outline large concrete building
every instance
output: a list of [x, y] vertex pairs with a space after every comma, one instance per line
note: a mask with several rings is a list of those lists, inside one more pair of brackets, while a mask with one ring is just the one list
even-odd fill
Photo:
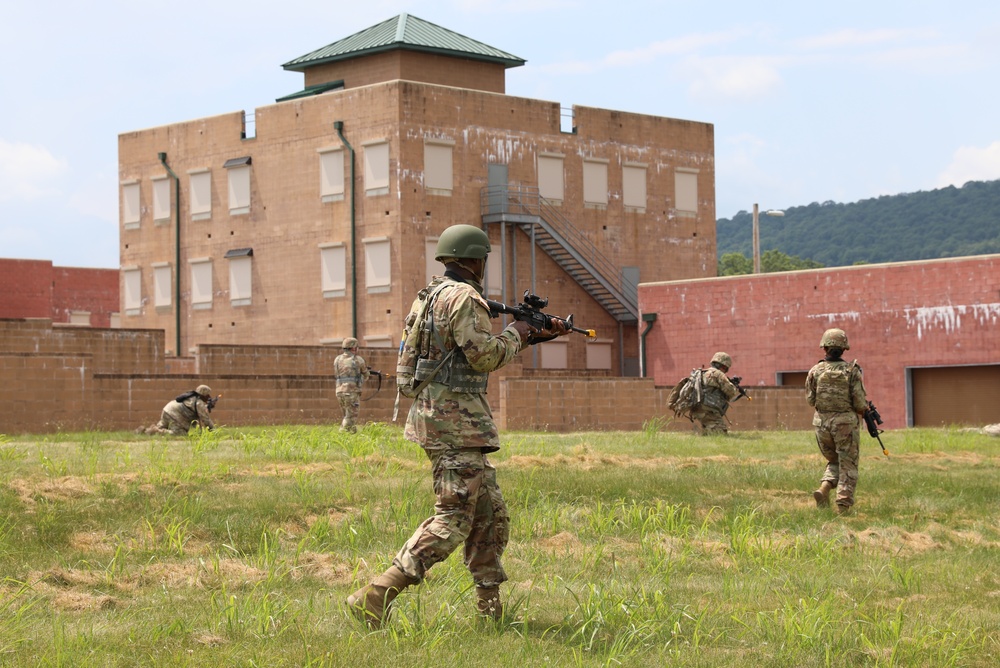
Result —
[[283, 68], [304, 74], [303, 88], [253, 112], [253, 121], [242, 111], [119, 135], [122, 327], [165, 330], [168, 355], [187, 356], [199, 344], [321, 345], [354, 334], [366, 348], [398, 346], [402, 319], [417, 290], [443, 268], [432, 258], [436, 239], [445, 227], [460, 222], [485, 226], [495, 247], [488, 264], [487, 288], [490, 298], [516, 303], [527, 289], [549, 299], [549, 312], [575, 315], [577, 325], [597, 329], [597, 340], [568, 337], [542, 345], [524, 359], [526, 367], [605, 370], [617, 375], [636, 375], [639, 364], [637, 283], [715, 276], [716, 271], [714, 133], [712, 124], [577, 106], [566, 124], [559, 103], [506, 95], [505, 72], [525, 60], [404, 13], [289, 62]]

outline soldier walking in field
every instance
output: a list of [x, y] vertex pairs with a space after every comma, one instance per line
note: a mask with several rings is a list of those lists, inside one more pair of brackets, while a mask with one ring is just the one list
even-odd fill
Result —
[[[492, 335], [489, 307], [482, 295], [487, 254], [492, 250], [485, 231], [470, 225], [453, 225], [441, 233], [435, 258], [446, 265], [445, 276], [436, 278], [419, 293], [405, 321], [406, 329], [400, 350], [397, 378], [404, 378], [399, 369], [408, 369], [418, 386], [405, 426], [404, 437], [421, 445], [429, 459], [436, 501], [433, 516], [426, 519], [394, 557], [391, 568], [347, 597], [350, 612], [373, 629], [381, 627], [389, 616], [389, 606], [400, 591], [423, 580], [428, 570], [464, 544], [464, 561], [476, 586], [477, 608], [480, 615], [497, 620], [502, 619], [499, 585], [508, 579], [500, 560], [508, 541], [509, 517], [493, 466], [486, 455], [499, 450], [499, 436], [485, 395], [489, 373], [509, 363], [536, 338], [569, 334], [563, 322], [554, 321], [551, 330], [536, 330], [523, 321], [513, 321], [498, 335]], [[420, 335], [420, 343], [413, 347], [410, 331]], [[413, 369], [405, 360], [418, 359]]]
[[823, 335], [820, 345], [827, 354], [808, 373], [805, 386], [808, 404], [815, 408], [813, 424], [819, 450], [827, 462], [820, 487], [812, 493], [818, 507], [829, 507], [829, 493], [836, 488], [836, 509], [839, 515], [849, 512], [855, 501], [855, 493], [858, 477], [859, 445], [860, 438], [859, 423], [867, 407], [867, 400], [861, 369], [856, 360], [850, 363], [842, 359], [843, 352], [850, 349], [846, 333], [840, 329], [828, 329]]
[[739, 396], [739, 390], [726, 375], [733, 363], [730, 355], [724, 352], [717, 352], [712, 357], [710, 367], [702, 372], [701, 381], [701, 388], [702, 394], [700, 403], [692, 407], [690, 414], [691, 420], [698, 420], [701, 426], [701, 434], [706, 435], [728, 433], [728, 427], [725, 420], [725, 415], [731, 402]]
[[342, 431], [355, 433], [359, 414], [362, 385], [369, 377], [370, 373], [365, 361], [358, 353], [358, 339], [351, 337], [346, 337], [342, 343], [342, 354], [335, 359], [334, 366], [334, 372], [336, 380], [336, 395], [342, 410], [343, 416], [341, 427]]

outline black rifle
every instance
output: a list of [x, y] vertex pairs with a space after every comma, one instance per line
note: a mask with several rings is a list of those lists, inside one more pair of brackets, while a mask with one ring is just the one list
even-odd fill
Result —
[[864, 411], [863, 418], [870, 436], [877, 439], [880, 445], [884, 455], [888, 458], [889, 454], [881, 440], [880, 435], [883, 431], [877, 427], [884, 422], [872, 401], [868, 401], [868, 408]]
[[214, 408], [219, 400], [222, 396], [221, 392], [220, 394], [215, 397], [209, 397], [206, 401], [208, 411], [211, 412]]
[[[383, 374], [377, 370], [369, 370], [369, 380], [365, 384], [360, 401], [366, 401], [372, 399], [380, 391], [383, 379]], [[377, 378], [373, 392], [370, 388], [371, 379], [372, 377]]]
[[728, 379], [731, 383], [735, 386], [739, 393], [737, 397], [733, 401], [738, 401], [740, 397], [745, 397], [748, 401], [752, 401], [752, 399], [747, 393], [745, 389], [740, 385], [742, 378], [743, 377], [735, 376]]
[[[523, 297], [524, 301], [515, 306], [509, 306], [505, 304], [487, 299], [487, 303], [490, 309], [490, 317], [495, 318], [502, 314], [507, 314], [513, 316], [515, 320], [524, 321], [537, 330], [543, 330], [550, 329], [553, 321], [560, 321], [571, 331], [583, 334], [589, 338], [596, 338], [596, 331], [592, 329], [582, 329], [574, 326], [572, 314], [564, 318], [547, 314], [540, 311], [548, 305], [548, 299], [539, 297], [525, 290]], [[536, 343], [549, 340], [555, 337], [534, 339], [530, 343]]]

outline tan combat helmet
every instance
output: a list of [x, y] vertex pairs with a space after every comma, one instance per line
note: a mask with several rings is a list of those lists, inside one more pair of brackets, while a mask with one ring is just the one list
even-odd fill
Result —
[[209, 386], [202, 384], [197, 387], [195, 391], [197, 394], [203, 397], [211, 397], [212, 392]]
[[730, 355], [721, 351], [714, 354], [711, 360], [712, 363], [717, 363], [726, 367], [727, 369], [732, 367], [732, 359]]
[[820, 348], [839, 348], [846, 351], [850, 349], [846, 333], [842, 329], [833, 328], [825, 331], [821, 340]]
[[346, 337], [342, 343], [342, 349], [352, 349], [358, 347], [358, 340], [353, 337]]

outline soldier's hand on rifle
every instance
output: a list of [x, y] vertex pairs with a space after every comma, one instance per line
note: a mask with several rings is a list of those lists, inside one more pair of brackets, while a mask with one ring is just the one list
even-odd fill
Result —
[[514, 320], [508, 327], [514, 329], [519, 335], [522, 342], [528, 342], [532, 334], [537, 332], [538, 330], [534, 328], [526, 322], [518, 320]]

